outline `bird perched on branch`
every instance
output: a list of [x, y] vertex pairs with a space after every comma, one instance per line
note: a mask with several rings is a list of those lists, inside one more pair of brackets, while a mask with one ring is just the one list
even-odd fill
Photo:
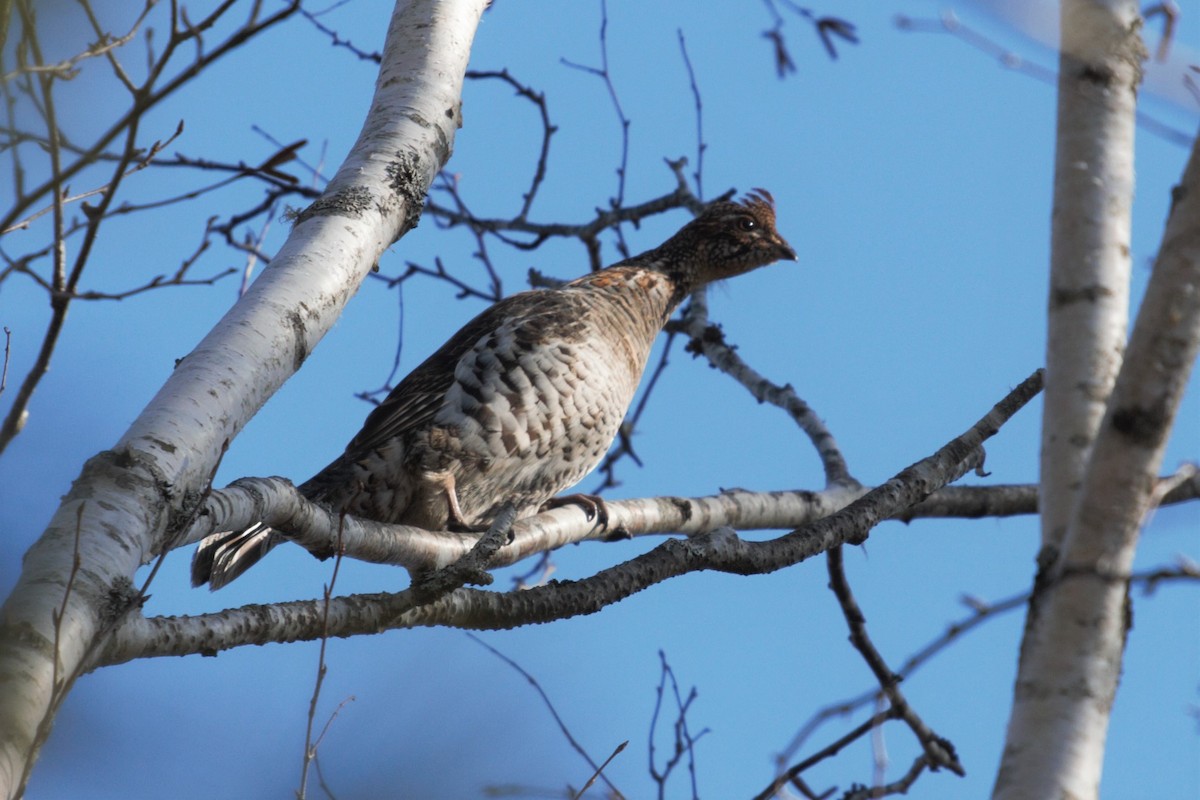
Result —
[[[795, 260], [795, 252], [776, 230], [773, 197], [758, 188], [738, 202], [716, 201], [659, 247], [555, 288], [525, 292], [503, 299], [473, 319], [399, 383], [369, 417], [341, 455], [298, 489], [308, 499], [353, 516], [438, 530], [483, 530], [506, 502], [515, 503], [518, 518], [532, 515], [549, 503], [576, 502], [605, 522], [603, 503], [590, 495], [550, 499], [578, 482], [601, 461], [616, 436], [644, 370], [654, 340], [681, 301], [696, 288], [784, 259]], [[200, 543], [192, 563], [192, 583], [218, 589], [241, 574], [287, 537], [257, 524], [245, 530], [213, 534]]]

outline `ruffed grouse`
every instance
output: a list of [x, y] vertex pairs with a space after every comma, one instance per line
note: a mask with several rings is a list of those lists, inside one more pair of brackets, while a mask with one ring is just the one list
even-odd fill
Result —
[[[534, 514], [558, 492], [577, 483], [601, 461], [617, 433], [644, 369], [654, 340], [682, 299], [698, 287], [797, 255], [776, 230], [773, 197], [760, 188], [738, 202], [716, 202], [659, 247], [553, 289], [528, 291], [503, 299], [472, 320], [398, 384], [369, 417], [341, 456], [298, 488], [306, 498], [351, 515], [434, 530], [483, 528], [507, 501], [515, 503], [519, 518]], [[250, 567], [285, 537], [258, 524], [242, 531], [213, 534], [201, 543], [192, 562], [192, 583], [218, 589]]]

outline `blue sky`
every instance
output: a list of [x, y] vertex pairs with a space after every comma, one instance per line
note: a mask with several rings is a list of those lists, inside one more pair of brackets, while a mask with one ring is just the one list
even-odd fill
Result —
[[[792, 384], [833, 429], [858, 479], [876, 484], [961, 432], [1042, 362], [1055, 99], [1052, 86], [1001, 65], [951, 35], [898, 31], [894, 14], [932, 19], [941, 7], [922, 3], [816, 7], [855, 22], [862, 43], [830, 62], [808, 27], [791, 17], [787, 30], [797, 74], [777, 80], [761, 4], [609, 4], [609, 67], [631, 129], [626, 198], [646, 200], [674, 186], [663, 158], [696, 157], [695, 111], [676, 35], [683, 29], [704, 103], [704, 194], [766, 186], [777, 198], [779, 226], [801, 257], [742, 277], [712, 292], [712, 312], [745, 359], [774, 381]], [[627, 797], [651, 796], [645, 749], [662, 649], [684, 688], [697, 687], [689, 726], [709, 730], [696, 749], [701, 797], [749, 797], [771, 780], [772, 758], [819, 707], [872, 686], [869, 672], [851, 648], [820, 560], [768, 576], [686, 575], [589, 617], [479, 636], [534, 674], [566, 723], [597, 761], [630, 739], [608, 772]], [[318, 651], [315, 643], [134, 663], [83, 677], [65, 706], [32, 783], [33, 797], [281, 796], [295, 789]], [[349, 696], [320, 749], [325, 776], [338, 797], [478, 798], [486, 785], [579, 786], [590, 774], [523, 678], [458, 630], [411, 630], [330, 643], [320, 720]], [[12, 587], [20, 559], [89, 455], [112, 445], [169, 373], [236, 297], [229, 279], [211, 288], [169, 289], [117, 303], [78, 303], [24, 432], [0, 461], [0, 528], [8, 534], [0, 590]], [[297, 20], [225, 61], [150, 117], [146, 140], [168, 137], [182, 117], [186, 131], [168, 151], [255, 163], [275, 151], [253, 125], [286, 142], [308, 138], [304, 158], [334, 168], [354, 139], [373, 87], [373, 71]], [[788, 418], [682, 352], [675, 352], [635, 439], [645, 467], [623, 464], [615, 497], [712, 494], [720, 488], [821, 488], [819, 460]], [[602, 82], [560, 61], [599, 64], [599, 4], [497, 3], [479, 27], [471, 68], [504, 69], [546, 94], [556, 133], [545, 186], [530, 216], [543, 221], [584, 221], [615, 192], [620, 130]], [[997, 601], [1029, 586], [1038, 539], [1034, 519], [885, 523], [847, 557], [847, 568], [877, 645], [894, 666], [964, 613], [962, 594]], [[1194, 710], [1200, 703], [1200, 591], [1192, 584], [1137, 597], [1122, 686], [1114, 713], [1102, 795], [1108, 799], [1144, 795], [1200, 795], [1200, 742]], [[216, 483], [251, 474], [306, 478], [339, 452], [369, 410], [353, 393], [377, 387], [388, 375], [398, 327], [399, 295], [370, 280], [314, 355], [232, 444]], [[955, 798], [987, 794], [1000, 756], [1023, 617], [1018, 612], [988, 623], [905, 683], [909, 698], [932, 727], [955, 743], [968, 776], [925, 775], [918, 797]], [[535, 112], [498, 82], [469, 82], [453, 161], [464, 198], [482, 215], [514, 214], [532, 171], [541, 127]], [[250, 184], [107, 226], [84, 286], [113, 291], [174, 270], [199, 242], [206, 217], [248, 207], [260, 194]], [[188, 551], [171, 555], [155, 580], [147, 614], [193, 614], [254, 602], [319, 596], [332, 566], [283, 547], [246, 577], [216, 595], [187, 586]], [[1139, 298], [1187, 149], [1139, 129], [1133, 251]], [[434, 281], [413, 280], [403, 289], [403, 369], [411, 368], [482, 307]], [[483, 281], [468, 238], [425, 221], [380, 263], [384, 275], [440, 256], [461, 275]], [[987, 484], [1035, 481], [1040, 407], [1035, 401], [990, 443]], [[1200, 506], [1160, 509], [1146, 529], [1136, 566], [1148, 568], [1200, 553]], [[12, 375], [23, 376], [47, 319], [43, 295], [12, 281], [0, 289], [0, 321], [14, 331]], [[533, 253], [491, 249], [507, 292], [521, 290], [528, 267], [567, 279], [587, 269], [581, 246], [562, 242]], [[111, 81], [92, 68], [64, 90], [63, 122], [83, 139], [119, 101]], [[583, 577], [654, 545], [640, 542], [567, 548], [555, 555], [556, 578]], [[358, 1], [324, 19], [365, 49], [380, 48], [389, 5]], [[1053, 53], [977, 5], [963, 5], [961, 19], [1027, 59], [1053, 68]], [[814, 789], [871, 779], [871, 751], [860, 744], [808, 775]], [[128, 180], [125, 199], [146, 202], [204, 184], [208, 177], [148, 170]], [[1200, 404], [1194, 379], [1164, 464], [1168, 470], [1200, 453]], [[344, 563], [339, 592], [399, 589], [407, 579], [390, 568]], [[1146, 92], [1142, 108], [1186, 134], [1197, 129], [1197, 112]], [[634, 249], [652, 248], [686, 220], [681, 211], [625, 232]], [[894, 780], [916, 754], [905, 729], [885, 729]], [[215, 246], [198, 264], [199, 275], [241, 265], [234, 252]], [[1189, 18], [1178, 35], [1196, 60], [1200, 22]], [[801, 757], [844, 731], [838, 722], [819, 731]], [[690, 797], [686, 775], [677, 775], [667, 796]], [[286, 225], [274, 223], [267, 249], [279, 247]], [[9, 253], [24, 251], [13, 235], [0, 242]]]

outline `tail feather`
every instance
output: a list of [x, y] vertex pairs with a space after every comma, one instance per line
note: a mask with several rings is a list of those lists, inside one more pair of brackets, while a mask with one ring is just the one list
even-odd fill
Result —
[[192, 585], [197, 587], [208, 583], [210, 590], [217, 590], [235, 579], [260, 560], [272, 549], [285, 539], [271, 528], [260, 524], [256, 524], [243, 530], [217, 533], [206, 537], [198, 546], [193, 557], [191, 572]]

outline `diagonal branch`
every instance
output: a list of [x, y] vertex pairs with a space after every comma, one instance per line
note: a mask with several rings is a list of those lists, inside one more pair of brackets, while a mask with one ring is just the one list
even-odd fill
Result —
[[907, 724], [919, 741], [931, 766], [935, 768], [944, 767], [960, 776], [966, 775], [952, 744], [934, 733], [917, 714], [899, 689], [901, 676], [893, 672], [872, 642], [866, 629], [866, 619], [852, 592], [845, 573], [841, 547], [832, 549], [826, 554], [830, 584], [850, 629], [850, 641], [862, 656], [874, 675], [896, 718], [901, 719]]
[[[670, 539], [647, 553], [580, 581], [561, 581], [516, 592], [500, 593], [462, 588], [424, 605], [412, 590], [391, 594], [356, 595], [337, 598], [330, 605], [328, 635], [345, 636], [406, 627], [438, 625], [476, 629], [503, 629], [591, 613], [663, 581], [692, 571], [709, 570], [747, 575], [774, 572], [845, 543], [861, 544], [874, 526], [961, 476], [971, 455], [1041, 389], [1043, 378], [1040, 370], [1028, 378], [966, 432], [838, 512], [767, 542], [746, 542], [727, 527], [686, 540]], [[112, 635], [105, 650], [91, 663], [91, 668], [143, 657], [212, 652], [245, 644], [309, 640], [322, 634], [320, 601], [301, 601], [247, 607], [191, 617], [146, 618], [131, 613]]]
[[702, 290], [693, 295], [678, 324], [678, 328], [692, 339], [686, 349], [696, 355], [704, 355], [712, 366], [729, 375], [740, 383], [760, 402], [767, 402], [784, 409], [808, 436], [817, 450], [825, 472], [827, 485], [858, 486], [857, 481], [852, 476], [834, 437], [817, 414], [801, 399], [790, 385], [778, 386], [750, 367], [725, 340], [723, 332], [719, 326], [709, 322], [706, 295]]
[[[65, 675], [91, 662], [94, 643], [107, 639], [106, 600], [123, 580], [127, 582], [149, 553], [163, 551], [203, 498], [202, 488], [224, 448], [320, 342], [385, 249], [414, 225], [431, 180], [448, 158], [460, 119], [461, 85], [473, 37], [485, 5], [483, 0], [448, 1], [399, 3], [391, 20], [375, 96], [359, 137], [325, 194], [300, 215], [267, 274], [263, 275], [177, 368], [113, 449], [88, 461], [41, 537], [25, 555], [18, 583], [0, 611], [0, 735], [0, 798], [19, 795], [25, 765], [37, 755], [36, 730], [51, 709], [52, 608], [62, 601], [62, 587], [71, 567], [69, 540], [76, 509], [89, 499], [80, 534], [79, 555], [88, 568], [80, 572], [63, 614], [61, 658]], [[198, 38], [213, 15], [171, 38], [176, 45]], [[195, 63], [200, 65], [242, 40], [237, 32]], [[189, 75], [187, 70], [153, 96], [159, 97]], [[330, 607], [330, 631], [336, 630], [338, 601]], [[102, 135], [95, 148], [101, 153], [109, 140]], [[246, 36], [261, 26], [243, 28]]]

